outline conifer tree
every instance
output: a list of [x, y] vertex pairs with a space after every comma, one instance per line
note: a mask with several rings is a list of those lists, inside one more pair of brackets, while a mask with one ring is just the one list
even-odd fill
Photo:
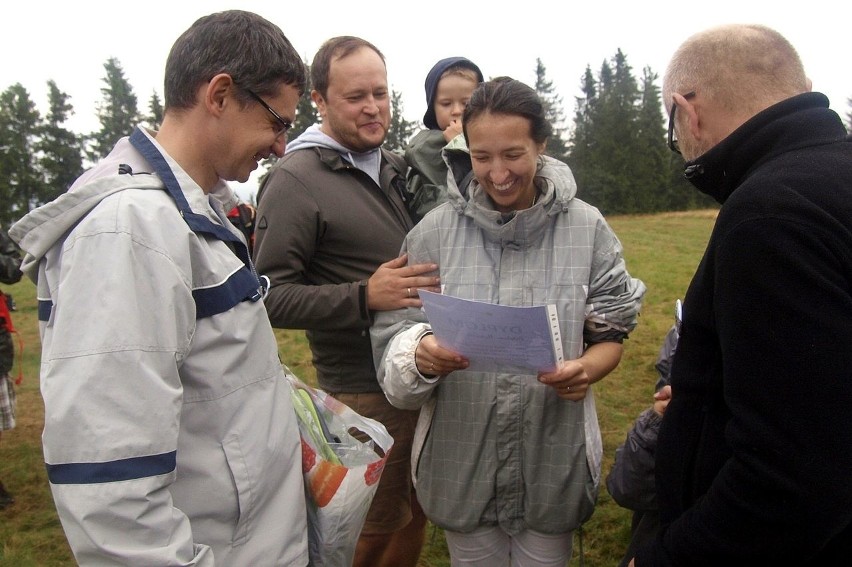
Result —
[[59, 89], [53, 80], [48, 80], [48, 93], [49, 111], [40, 129], [40, 139], [35, 146], [39, 154], [38, 164], [41, 170], [44, 186], [37, 199], [40, 205], [52, 200], [67, 190], [73, 182], [83, 171], [83, 144], [79, 136], [64, 126], [67, 120], [73, 113], [73, 108], [69, 101], [69, 95]]
[[545, 107], [545, 115], [552, 128], [552, 133], [547, 143], [545, 153], [565, 163], [568, 156], [568, 146], [565, 140], [566, 122], [562, 104], [562, 97], [556, 92], [552, 81], [548, 80], [546, 74], [546, 69], [541, 59], [537, 57], [535, 73], [536, 78], [534, 87]]
[[149, 114], [145, 119], [149, 127], [155, 130], [158, 130], [163, 121], [164, 111], [163, 104], [156, 90], [153, 90], [149, 102]]
[[600, 135], [603, 142], [597, 162], [608, 167], [613, 180], [612, 186], [607, 189], [608, 197], [605, 207], [609, 213], [635, 213], [644, 210], [642, 192], [651, 186], [651, 180], [641, 177], [648, 171], [640, 171], [638, 167], [644, 157], [638, 141], [638, 126], [640, 95], [636, 79], [625, 55], [619, 48], [611, 60], [612, 80], [611, 88], [603, 95], [603, 106], [598, 116], [598, 123], [601, 127]]
[[688, 187], [682, 175], [682, 158], [671, 154], [665, 146], [665, 119], [663, 115], [657, 76], [649, 67], [644, 67], [641, 82], [637, 82], [625, 54], [619, 49], [611, 59], [603, 62], [596, 78], [588, 65], [581, 82], [582, 96], [577, 98], [575, 117], [568, 162], [577, 180], [579, 196], [606, 214], [648, 212], [712, 205], [697, 192]]
[[384, 142], [383, 147], [391, 151], [403, 154], [406, 146], [414, 131], [415, 127], [415, 122], [406, 120], [404, 116], [404, 108], [401, 93], [395, 90], [391, 90], [391, 122]]
[[581, 83], [580, 89], [583, 96], [575, 98], [575, 107], [574, 123], [569, 142], [569, 149], [568, 162], [574, 171], [575, 177], [582, 173], [576, 162], [583, 162], [589, 159], [592, 149], [593, 141], [591, 134], [593, 127], [594, 112], [597, 107], [597, 82], [589, 66], [587, 64]]
[[108, 59], [104, 66], [107, 75], [102, 79], [106, 86], [100, 88], [103, 98], [97, 108], [97, 115], [102, 128], [90, 136], [91, 144], [87, 152], [90, 161], [96, 161], [108, 154], [120, 138], [130, 134], [140, 118], [137, 108], [137, 98], [129, 82], [125, 77], [124, 72], [118, 59], [113, 57]]
[[625, 127], [619, 108], [615, 76], [609, 61], [603, 60], [596, 79], [592, 78], [588, 66], [583, 81], [583, 97], [578, 102], [578, 118], [569, 161], [578, 184], [578, 195], [607, 214], [621, 212], [620, 187], [625, 182], [618, 178], [623, 172], [619, 155], [623, 141], [621, 129]]
[[674, 198], [670, 181], [670, 170], [671, 166], [670, 153], [665, 143], [666, 134], [659, 88], [656, 83], [658, 76], [650, 67], [645, 66], [641, 82], [641, 101], [638, 111], [636, 126], [634, 169], [635, 183], [632, 188], [638, 196], [640, 201], [637, 206], [637, 211], [650, 212], [672, 209]]
[[38, 135], [40, 115], [28, 92], [20, 83], [15, 83], [0, 95], [0, 204], [0, 223], [5, 228], [31, 210], [37, 203], [43, 182], [37, 168], [35, 143]]

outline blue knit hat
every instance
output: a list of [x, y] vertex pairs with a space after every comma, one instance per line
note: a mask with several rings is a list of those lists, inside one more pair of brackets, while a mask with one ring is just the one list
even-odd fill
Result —
[[473, 70], [476, 74], [479, 82], [483, 82], [484, 78], [482, 73], [478, 66], [468, 59], [463, 57], [450, 57], [441, 60], [436, 63], [429, 72], [425, 81], [425, 88], [427, 103], [427, 109], [423, 119], [425, 126], [430, 129], [439, 129], [436, 119], [434, 108], [434, 101], [439, 80], [445, 71], [452, 67], [463, 67]]

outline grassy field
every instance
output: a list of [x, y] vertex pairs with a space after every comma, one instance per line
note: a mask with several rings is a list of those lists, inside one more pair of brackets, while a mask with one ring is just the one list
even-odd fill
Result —
[[[609, 221], [624, 245], [628, 268], [632, 275], [643, 280], [648, 287], [639, 325], [625, 345], [625, 355], [618, 369], [595, 387], [605, 449], [604, 472], [609, 470], [614, 452], [637, 415], [649, 405], [656, 377], [653, 366], [664, 335], [672, 323], [675, 300], [682, 297], [703, 251], [715, 217], [715, 211], [694, 211], [651, 215], [612, 217]], [[4, 433], [0, 442], [0, 478], [17, 499], [15, 504], [0, 512], [0, 567], [45, 567], [75, 565], [52, 503], [42, 457], [40, 439], [43, 417], [43, 407], [38, 389], [39, 346], [34, 285], [26, 281], [2, 289], [15, 297], [19, 309], [12, 316], [24, 344], [22, 363], [24, 382], [18, 389], [18, 427]], [[595, 513], [584, 529], [583, 548], [586, 567], [610, 567], [618, 562], [629, 539], [630, 513], [616, 505], [602, 487]], [[315, 380], [307, 344], [302, 332], [277, 331], [282, 358], [295, 374], [309, 382]], [[444, 567], [450, 565], [441, 531], [431, 527], [420, 563], [421, 567]], [[580, 566], [578, 541], [575, 537], [575, 555], [570, 567]]]

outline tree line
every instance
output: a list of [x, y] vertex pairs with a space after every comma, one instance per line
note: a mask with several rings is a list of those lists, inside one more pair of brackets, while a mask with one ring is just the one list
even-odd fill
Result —
[[[690, 187], [682, 175], [683, 158], [670, 153], [665, 146], [666, 125], [657, 74], [647, 66], [638, 79], [620, 48], [594, 72], [588, 64], [580, 81], [581, 96], [575, 97], [573, 121], [566, 118], [563, 99], [548, 78], [541, 58], [536, 60], [534, 87], [544, 101], [553, 130], [546, 152], [570, 165], [577, 180], [579, 197], [600, 209], [605, 214], [642, 213], [716, 206], [711, 200]], [[42, 117], [24, 86], [18, 82], [0, 93], [0, 200], [0, 225], [7, 226], [29, 211], [63, 193], [88, 165], [107, 155], [119, 138], [128, 135], [139, 122], [156, 129], [163, 119], [163, 103], [155, 90], [149, 98], [147, 113], [140, 112], [137, 97], [117, 58], [109, 58], [104, 64], [102, 98], [95, 111], [101, 128], [91, 133], [75, 133], [65, 126], [74, 109], [67, 96], [52, 79], [48, 81], [48, 111]], [[391, 91], [392, 120], [384, 146], [400, 153], [417, 129], [417, 122], [405, 120], [401, 92]], [[307, 92], [299, 101], [295, 123], [289, 135], [292, 140], [320, 118]], [[263, 162], [268, 167], [275, 158]]]

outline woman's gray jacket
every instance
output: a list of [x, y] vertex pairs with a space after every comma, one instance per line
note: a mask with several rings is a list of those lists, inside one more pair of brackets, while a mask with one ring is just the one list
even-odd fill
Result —
[[[411, 308], [379, 313], [371, 332], [379, 382], [391, 403], [401, 408], [423, 408], [411, 457], [419, 499], [429, 518], [442, 528], [465, 533], [480, 526], [497, 525], [512, 535], [528, 528], [545, 533], [564, 533], [575, 529], [592, 514], [600, 480], [602, 446], [592, 390], [581, 403], [559, 399], [554, 389], [538, 382], [535, 375], [459, 372], [431, 380], [418, 373], [413, 359], [418, 340], [430, 329], [422, 310]], [[409, 233], [403, 246], [411, 264], [431, 262], [438, 264], [443, 294], [511, 306], [557, 305], [565, 359], [578, 357], [598, 337], [624, 337], [635, 327], [645, 285], [627, 273], [620, 242], [597, 209], [575, 198], [576, 186], [568, 165], [543, 156], [536, 179], [541, 194], [534, 206], [508, 217], [494, 210], [481, 186], [474, 180], [464, 195], [449, 176], [449, 201], [434, 209]]]

